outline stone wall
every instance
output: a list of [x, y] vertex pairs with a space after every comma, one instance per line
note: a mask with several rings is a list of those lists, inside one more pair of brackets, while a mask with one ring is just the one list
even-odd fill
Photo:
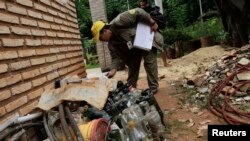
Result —
[[82, 48], [76, 15], [75, 5], [73, 0], [0, 0], [0, 124], [15, 115], [25, 115], [33, 110], [38, 102], [39, 98], [43, 91], [54, 87], [54, 82], [56, 79], [60, 79], [68, 75], [73, 75], [77, 74], [82, 77], [86, 76], [82, 53]]

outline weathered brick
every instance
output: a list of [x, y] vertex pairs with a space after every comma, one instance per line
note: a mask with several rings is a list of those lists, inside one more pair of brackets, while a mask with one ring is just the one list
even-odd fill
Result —
[[75, 52], [75, 54], [74, 52], [72, 56], [75, 57], [81, 55], [79, 52]]
[[66, 19], [66, 17], [64, 13], [58, 12], [59, 17], [60, 17], [64, 19]]
[[18, 58], [18, 55], [16, 51], [3, 51], [5, 52], [0, 52], [0, 60], [12, 59], [17, 58]]
[[53, 47], [54, 48], [50, 48], [50, 53], [58, 53], [59, 52], [59, 48]]
[[38, 21], [38, 26], [42, 28], [49, 29], [51, 28], [49, 23], [41, 21]]
[[7, 82], [5, 78], [0, 78], [0, 88], [2, 88], [6, 86], [7, 86]]
[[51, 24], [51, 29], [58, 30], [60, 30], [60, 26], [59, 26], [55, 24]]
[[43, 19], [47, 21], [54, 22], [54, 18], [51, 16], [50, 16], [43, 14]]
[[41, 94], [44, 92], [43, 88], [40, 88], [36, 90], [28, 94], [27, 93], [28, 99], [29, 100], [30, 100], [38, 97], [42, 95]]
[[75, 70], [75, 66], [71, 66], [69, 67], [68, 68], [68, 72], [73, 72], [71, 71]]
[[12, 26], [11, 27], [11, 31], [16, 34], [19, 35], [31, 35], [30, 29], [22, 27]]
[[[74, 29], [69, 27], [66, 29], [70, 32], [74, 33]], [[62, 27], [61, 29], [63, 30]]]
[[59, 73], [52, 72], [48, 74], [47, 77], [48, 81], [52, 80], [58, 77], [59, 77]]
[[69, 65], [70, 65], [70, 61], [68, 60], [63, 62], [63, 67], [65, 67]]
[[74, 9], [75, 7], [75, 5], [72, 1], [68, 1], [69, 5], [73, 7]]
[[50, 53], [50, 49], [49, 48], [45, 48], [43, 49], [36, 49], [36, 54], [38, 55], [42, 55], [49, 54]]
[[43, 78], [39, 78], [32, 81], [33, 87], [39, 86], [43, 84], [47, 81], [46, 77], [41, 77]]
[[53, 69], [56, 70], [60, 68], [62, 68], [62, 62], [58, 62], [60, 63], [53, 64]]
[[67, 53], [66, 56], [66, 58], [71, 58], [73, 55], [73, 53]]
[[59, 52], [64, 52], [68, 51], [68, 48], [66, 47], [62, 47], [58, 49], [61, 51]]
[[59, 24], [62, 24], [64, 22], [59, 18], [54, 18], [54, 21]]
[[60, 27], [61, 30], [65, 31], [69, 31], [67, 27], [62, 25]]
[[34, 49], [29, 49], [27, 50], [18, 50], [19, 57], [27, 57], [36, 55], [36, 53]]
[[46, 63], [45, 62], [45, 58], [37, 58], [35, 59], [31, 59], [31, 65], [38, 65]]
[[70, 60], [71, 64], [74, 64], [78, 62], [78, 58], [74, 59], [72, 59]]
[[54, 43], [52, 39], [42, 39], [41, 43], [42, 41], [42, 45], [54, 45]]
[[11, 88], [11, 91], [13, 95], [19, 94], [26, 91], [30, 90], [32, 87], [32, 86], [31, 82], [26, 82], [28, 83], [24, 83]]
[[65, 37], [67, 38], [71, 38], [71, 34], [67, 33], [65, 33]]
[[4, 107], [0, 107], [0, 117], [4, 116], [6, 113], [6, 111]]
[[33, 26], [37, 26], [37, 21], [32, 19], [24, 18], [22, 17], [20, 18], [21, 24], [26, 25]]
[[0, 25], [0, 34], [10, 34], [10, 31], [8, 26], [6, 26]]
[[42, 14], [38, 12], [30, 10], [28, 10], [28, 15], [34, 18], [42, 19]]
[[51, 2], [51, 6], [59, 10], [61, 10], [60, 6], [56, 3], [55, 2]]
[[68, 69], [66, 68], [61, 69], [59, 70], [59, 74], [60, 76], [65, 75], [68, 71]]
[[6, 9], [5, 2], [4, 1], [0, 1], [0, 9]]
[[48, 84], [44, 87], [44, 91], [48, 91], [52, 89], [54, 89], [54, 82], [52, 82]]
[[7, 72], [8, 70], [8, 65], [6, 64], [0, 64], [0, 74], [3, 73]]
[[23, 46], [24, 44], [24, 40], [22, 39], [15, 39], [5, 38], [0, 39], [2, 40], [3, 46], [10, 47], [14, 47]]
[[13, 63], [10, 63], [10, 68], [12, 71], [19, 70], [21, 69], [30, 67], [31, 65], [29, 60], [25, 60], [27, 61], [21, 61]]
[[49, 6], [51, 6], [50, 0], [41, 0], [39, 1]]
[[49, 72], [53, 70], [52, 66], [44, 66], [46, 67], [42, 67], [39, 69], [41, 74], [43, 74]]
[[16, 2], [22, 5], [30, 7], [33, 7], [33, 2], [30, 0], [16, 0]]
[[34, 3], [35, 10], [36, 9], [47, 13], [47, 8], [46, 7], [41, 5], [37, 3]]
[[[60, 32], [55, 33], [57, 34], [57, 38], [58, 37], [64, 38], [65, 36], [65, 34]], [[63, 41], [64, 41], [64, 40], [63, 39]]]
[[66, 58], [65, 54], [60, 54], [58, 55], [57, 56], [58, 61], [59, 60], [64, 59]]
[[68, 14], [69, 14], [69, 10], [64, 6], [63, 8], [62, 6], [60, 10], [65, 13]]
[[0, 91], [0, 101], [2, 101], [11, 97], [11, 93], [10, 90], [2, 90], [4, 91]]
[[63, 23], [63, 25], [70, 26], [71, 22], [69, 22], [66, 20], [64, 20]]
[[1, 12], [0, 15], [1, 19], [0, 17], [0, 21], [11, 23], [13, 23], [18, 24], [19, 22], [19, 20], [17, 16], [12, 15], [4, 13]]
[[68, 3], [68, 1], [56, 0], [55, 0], [57, 3], [63, 6], [67, 5]]
[[24, 96], [22, 97], [21, 97], [5, 105], [6, 111], [9, 112], [10, 112], [19, 107], [23, 105], [28, 102], [27, 97], [28, 96]]
[[31, 29], [32, 35], [35, 36], [45, 36], [45, 31], [43, 30], [35, 29]]
[[40, 46], [41, 44], [41, 40], [39, 39], [25, 39], [26, 45], [29, 46]]
[[55, 39], [54, 42], [55, 45], [62, 45], [63, 44], [63, 40]]
[[21, 81], [22, 79], [21, 75], [20, 74], [16, 74], [14, 75], [10, 75], [7, 77], [6, 78], [7, 84], [10, 85], [14, 84]]
[[35, 77], [39, 75], [40, 75], [39, 69], [33, 69], [35, 70], [27, 71], [23, 72], [22, 75], [23, 79], [27, 79]]
[[70, 44], [70, 40], [63, 40], [63, 44], [65, 45], [69, 45]]
[[52, 62], [57, 61], [57, 58], [55, 54], [54, 56], [52, 56], [46, 57], [46, 62]]
[[55, 16], [57, 16], [57, 12], [56, 11], [49, 8], [47, 9], [49, 13]]
[[19, 109], [19, 112], [21, 116], [27, 115], [29, 113], [34, 109], [35, 109], [36, 105], [37, 107], [38, 101], [36, 100], [32, 102], [28, 101], [30, 102], [26, 105], [25, 105]]
[[56, 37], [56, 35], [57, 37], [56, 32], [52, 31], [46, 31], [46, 35], [52, 37]]
[[8, 3], [7, 2], [7, 7], [8, 11], [18, 14], [25, 15], [27, 15], [27, 10], [24, 8], [17, 5], [12, 4]]

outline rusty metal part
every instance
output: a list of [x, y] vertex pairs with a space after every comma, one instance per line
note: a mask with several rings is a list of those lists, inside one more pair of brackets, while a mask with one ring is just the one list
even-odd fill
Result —
[[[250, 65], [246, 65], [248, 66], [235, 66], [234, 71], [232, 75], [228, 77], [224, 80], [217, 84], [211, 92], [208, 98], [208, 104], [211, 111], [216, 115], [223, 118], [230, 124], [237, 124], [235, 125], [244, 124], [250, 124], [250, 113], [248, 112], [241, 111], [241, 110], [234, 107], [229, 103], [230, 97], [234, 96], [235, 93], [231, 93], [230, 95], [227, 91], [225, 95], [224, 93], [224, 99], [222, 104], [222, 102], [218, 104], [212, 101], [219, 98], [218, 97], [223, 88], [228, 84], [230, 80], [231, 80], [239, 73], [250, 70]], [[250, 83], [249, 79], [248, 81], [238, 82], [239, 87], [236, 88], [237, 91], [241, 86], [242, 86], [248, 83]]]
[[72, 137], [70, 133], [70, 131], [68, 127], [68, 125], [65, 118], [64, 110], [62, 109], [64, 109], [62, 104], [60, 104], [59, 107], [59, 111], [60, 119], [64, 134], [65, 134], [66, 138], [67, 141], [73, 141]]
[[64, 109], [69, 120], [72, 128], [76, 136], [78, 141], [84, 141], [84, 140], [80, 131], [76, 123], [76, 122], [73, 117], [71, 112], [70, 111], [69, 107], [67, 106], [65, 106]]

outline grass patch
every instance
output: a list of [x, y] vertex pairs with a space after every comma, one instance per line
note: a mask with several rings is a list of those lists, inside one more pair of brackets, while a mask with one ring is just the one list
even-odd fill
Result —
[[98, 64], [87, 64], [86, 67], [86, 69], [99, 68], [101, 66]]

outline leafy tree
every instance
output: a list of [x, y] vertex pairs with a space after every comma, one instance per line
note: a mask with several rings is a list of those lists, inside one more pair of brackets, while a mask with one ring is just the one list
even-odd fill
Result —
[[90, 30], [88, 29], [90, 29], [92, 25], [91, 14], [90, 15], [89, 1], [87, 0], [75, 0], [75, 1], [77, 16], [78, 23], [82, 39], [84, 37], [92, 38], [92, 35]]

